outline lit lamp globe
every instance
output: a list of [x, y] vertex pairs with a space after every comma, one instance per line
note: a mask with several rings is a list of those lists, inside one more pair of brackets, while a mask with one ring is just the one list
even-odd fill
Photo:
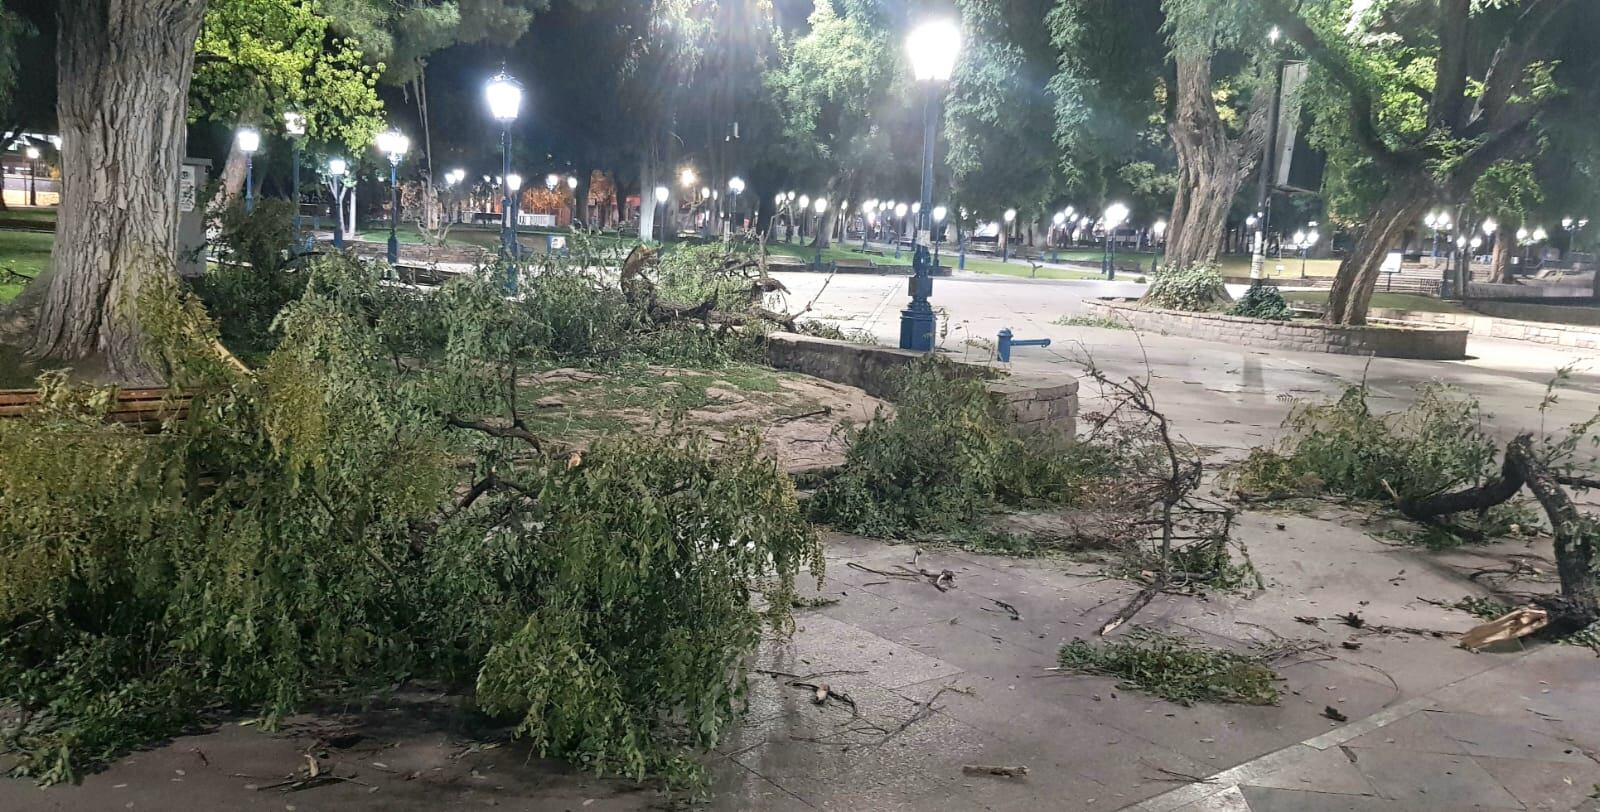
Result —
[[707, 199], [711, 198], [711, 190], [707, 187], [702, 187], [700, 190], [700, 197], [703, 199]]
[[238, 129], [236, 136], [236, 143], [240, 151], [247, 155], [252, 155], [258, 151], [260, 146], [260, 134], [256, 129], [249, 127]]
[[508, 125], [516, 120], [519, 114], [523, 91], [519, 82], [502, 71], [490, 80], [485, 89], [485, 96], [493, 118], [504, 125]]
[[775, 196], [775, 204], [781, 207], [787, 199], [783, 193], [780, 193]]
[[1498, 230], [1498, 222], [1492, 218], [1486, 218], [1480, 227], [1485, 236], [1491, 236]]
[[1014, 209], [1007, 209], [1003, 215], [1004, 222], [1008, 224], [1014, 222], [1018, 212]]
[[327, 174], [331, 177], [340, 178], [346, 175], [348, 171], [348, 164], [346, 160], [342, 158], [335, 157], [328, 160]]
[[932, 211], [932, 215], [934, 223], [942, 223], [948, 215], [948, 210], [946, 206], [940, 205], [942, 206], [936, 206]]
[[937, 19], [923, 22], [910, 32], [905, 43], [916, 81], [947, 81], [951, 78], [962, 44], [961, 30], [953, 20]]
[[666, 203], [670, 195], [670, 190], [665, 186], [657, 186], [654, 190], [654, 196], [656, 203], [661, 204]]
[[1483, 243], [1483, 239], [1475, 235], [1469, 242], [1469, 246], [1475, 251], [1481, 247]]
[[906, 217], [909, 211], [909, 207], [904, 203], [899, 203], [895, 205], [894, 210], [896, 217], [902, 218]]
[[798, 200], [798, 204], [801, 209], [809, 208], [811, 201], [808, 195], [801, 195]]
[[41, 157], [40, 151], [35, 147], [29, 146], [26, 151], [26, 156], [29, 160], [36, 161]]
[[815, 212], [819, 215], [823, 214], [828, 209], [828, 201], [822, 197], [815, 200], [814, 205]]
[[1055, 214], [1052, 219], [1053, 224], [1058, 227], [1062, 226], [1065, 222], [1067, 214], [1063, 211]]
[[306, 120], [303, 114], [292, 111], [283, 113], [285, 132], [291, 136], [303, 136], [306, 132]]
[[410, 147], [408, 137], [396, 130], [391, 129], [377, 135], [376, 144], [378, 150], [386, 155], [392, 164], [398, 164]]
[[796, 193], [792, 190], [786, 193], [786, 199], [793, 202], [796, 198]]
[[1515, 235], [1516, 239], [1520, 242], [1526, 242], [1530, 236], [1530, 232], [1525, 228], [1519, 228]]
[[520, 191], [523, 179], [519, 174], [513, 173], [505, 176], [505, 184], [508, 189], [513, 192]]
[[545, 183], [548, 190], [553, 191], [560, 182], [559, 176], [553, 173], [546, 175]]
[[1165, 232], [1169, 226], [1165, 220], [1159, 220], [1154, 224], [1152, 226], [1152, 232], [1158, 239], [1164, 236]]
[[1126, 221], [1130, 213], [1129, 209], [1126, 205], [1119, 203], [1115, 203], [1107, 208], [1104, 216], [1107, 232], [1111, 232], [1122, 226]]
[[1065, 219], [1071, 220], [1076, 214], [1074, 207], [1068, 206], [1064, 211]]
[[1532, 234], [1533, 241], [1538, 242], [1545, 242], [1548, 238], [1548, 232], [1542, 227], [1536, 227]]
[[580, 180], [574, 175], [572, 176], [568, 176], [566, 180], [569, 190], [575, 191], [577, 188]]
[[741, 194], [745, 191], [746, 185], [742, 178], [735, 176], [729, 180], [729, 191], [736, 195]]
[[691, 168], [686, 167], [680, 171], [680, 184], [687, 189], [692, 189], [697, 185], [698, 179], [696, 172]]

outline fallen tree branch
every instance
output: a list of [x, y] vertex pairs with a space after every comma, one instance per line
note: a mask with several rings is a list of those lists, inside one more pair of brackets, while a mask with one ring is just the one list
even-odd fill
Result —
[[542, 448], [541, 440], [519, 423], [508, 425], [497, 424], [479, 420], [470, 420], [457, 417], [452, 415], [446, 418], [447, 424], [454, 428], [478, 431], [497, 438], [508, 438], [521, 440], [537, 450]]

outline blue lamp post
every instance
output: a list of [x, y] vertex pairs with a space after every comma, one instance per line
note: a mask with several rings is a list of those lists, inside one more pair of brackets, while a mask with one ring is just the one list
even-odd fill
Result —
[[377, 144], [378, 150], [386, 155], [390, 164], [391, 198], [391, 211], [387, 258], [391, 266], [397, 265], [399, 245], [397, 230], [400, 213], [400, 205], [397, 175], [398, 165], [409, 148], [409, 139], [399, 131], [391, 129], [378, 135]]
[[504, 176], [504, 185], [507, 192], [507, 198], [510, 202], [508, 219], [510, 224], [511, 238], [511, 256], [520, 258], [521, 252], [521, 246], [517, 238], [517, 233], [516, 229], [521, 199], [520, 191], [523, 180], [519, 173], [509, 173]]
[[1158, 220], [1152, 227], [1152, 251], [1153, 255], [1151, 272], [1152, 276], [1159, 271], [1159, 260], [1164, 254], [1164, 236], [1168, 226], [1166, 220]]
[[236, 136], [236, 143], [240, 151], [245, 155], [246, 165], [246, 178], [245, 209], [246, 213], [253, 212], [254, 199], [253, 182], [253, 155], [258, 151], [260, 144], [260, 133], [255, 129], [248, 126], [237, 131]]
[[666, 213], [665, 208], [670, 195], [670, 189], [665, 186], [657, 186], [654, 190], [655, 205], [662, 210], [659, 218], [660, 236], [660, 242], [665, 243], [666, 227], [665, 219]]
[[911, 303], [902, 311], [900, 348], [925, 352], [933, 350], [936, 324], [936, 316], [929, 301], [932, 291], [932, 259], [923, 232], [931, 238], [935, 150], [943, 91], [952, 75], [961, 45], [961, 32], [954, 22], [942, 19], [924, 22], [911, 32], [906, 42], [915, 80], [924, 86], [924, 137], [918, 225], [910, 287]]
[[738, 176], [734, 176], [727, 181], [730, 197], [728, 212], [729, 224], [729, 232], [740, 231], [738, 222], [739, 217], [738, 204], [738, 199], [746, 187], [744, 180]]
[[825, 198], [819, 197], [814, 202], [814, 208], [816, 215], [815, 227], [812, 229], [815, 241], [815, 269], [820, 271], [822, 267], [822, 246], [821, 219], [828, 207], [828, 202]]
[[933, 267], [936, 271], [940, 266], [940, 245], [942, 241], [942, 227], [948, 213], [947, 207], [941, 205], [934, 208], [932, 212], [932, 219], [934, 226], [934, 232], [931, 236], [934, 250], [933, 261]]
[[[501, 178], [510, 176], [511, 126], [518, 118], [523, 92], [522, 85], [503, 70], [487, 83], [485, 93], [492, 117], [501, 124], [503, 168]], [[512, 228], [511, 211], [512, 205], [511, 190], [503, 188], [501, 243], [501, 256], [508, 258], [514, 255], [515, 239]]]

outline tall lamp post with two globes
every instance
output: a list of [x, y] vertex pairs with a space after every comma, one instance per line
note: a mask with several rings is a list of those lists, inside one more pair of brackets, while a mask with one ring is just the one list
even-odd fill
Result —
[[[521, 83], [502, 70], [486, 84], [485, 95], [492, 116], [502, 127], [502, 179], [510, 175], [511, 126], [519, 116], [523, 90]], [[501, 244], [501, 255], [508, 259], [514, 255], [515, 239], [512, 227], [511, 212], [512, 207], [511, 190], [503, 185]]]
[[913, 274], [909, 287], [911, 302], [901, 315], [900, 349], [924, 352], [933, 350], [937, 318], [929, 301], [932, 291], [932, 259], [927, 242], [931, 241], [935, 150], [942, 95], [953, 73], [962, 42], [961, 31], [952, 20], [939, 19], [922, 22], [908, 36], [906, 45], [914, 78], [924, 89], [924, 137], [918, 226], [913, 261]]
[[380, 152], [385, 154], [390, 164], [391, 204], [390, 231], [387, 248], [387, 260], [392, 267], [398, 264], [398, 244], [397, 227], [400, 216], [400, 199], [397, 180], [397, 167], [409, 148], [409, 138], [397, 130], [391, 129], [377, 135], [376, 145]]

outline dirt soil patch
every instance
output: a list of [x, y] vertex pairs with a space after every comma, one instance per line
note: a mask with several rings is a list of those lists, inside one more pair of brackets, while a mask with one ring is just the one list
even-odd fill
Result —
[[760, 433], [766, 451], [790, 474], [842, 464], [847, 446], [838, 431], [843, 424], [863, 424], [887, 403], [858, 389], [815, 378], [752, 365], [734, 365], [723, 369], [705, 370], [652, 366], [603, 372], [564, 368], [546, 371], [522, 381], [532, 407], [525, 416], [531, 430], [581, 446], [602, 433], [648, 431], [676, 423], [698, 428], [721, 440], [739, 431], [751, 430]]

